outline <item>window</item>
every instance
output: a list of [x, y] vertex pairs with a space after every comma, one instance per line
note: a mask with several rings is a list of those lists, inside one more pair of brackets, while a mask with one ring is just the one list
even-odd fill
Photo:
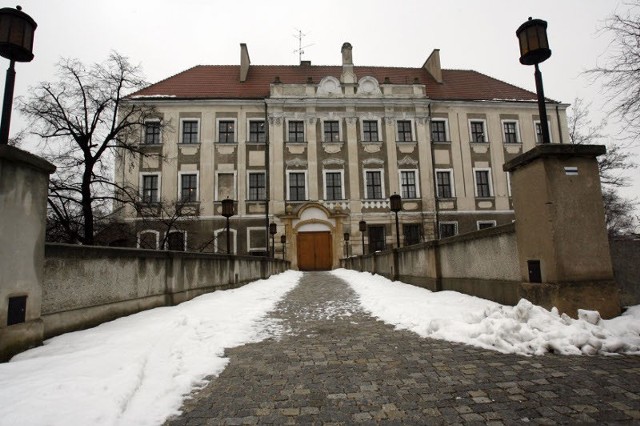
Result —
[[306, 200], [306, 177], [304, 172], [288, 172], [289, 188], [289, 200], [294, 201], [302, 201]]
[[160, 144], [160, 121], [145, 121], [144, 126], [144, 132], [145, 130], [144, 139], [144, 144]]
[[197, 184], [198, 177], [197, 174], [180, 174], [180, 200], [187, 203], [192, 202], [198, 201]]
[[453, 184], [453, 170], [436, 170], [436, 175], [437, 197], [440, 198], [451, 198], [455, 197], [454, 193]]
[[249, 172], [249, 188], [248, 199], [252, 201], [265, 200], [266, 198], [266, 174], [263, 172]]
[[228, 198], [232, 199], [236, 199], [236, 177], [235, 173], [217, 173], [216, 186], [216, 200], [220, 201]]
[[448, 141], [446, 130], [446, 124], [447, 124], [446, 120], [437, 120], [433, 119], [435, 120], [431, 120], [431, 138], [432, 142], [444, 142]]
[[182, 120], [182, 143], [186, 144], [199, 143], [199, 120]]
[[[542, 130], [542, 126], [540, 121], [536, 120], [535, 122], [534, 120], [534, 125], [536, 137], [536, 143], [539, 144], [543, 143]], [[551, 125], [549, 121], [548, 120], [549, 130], [549, 138], [550, 142], [552, 142], [551, 137]]]
[[488, 170], [480, 170], [476, 169], [474, 174], [475, 178], [476, 190], [476, 197], [480, 198], [492, 196], [491, 186], [490, 171]]
[[249, 142], [266, 142], [266, 132], [265, 121], [249, 121]]
[[342, 171], [325, 171], [324, 177], [325, 179], [325, 200], [340, 200], [344, 199], [342, 188], [343, 187], [342, 180]]
[[519, 143], [518, 131], [517, 126], [517, 121], [502, 121], [503, 126], [504, 142], [507, 143]]
[[157, 250], [159, 247], [159, 232], [154, 230], [148, 230], [144, 231], [141, 231], [138, 235], [137, 247], [143, 249], [150, 249]]
[[369, 252], [372, 253], [381, 250], [385, 250], [386, 245], [385, 242], [385, 226], [378, 226], [372, 225], [367, 227], [368, 228], [369, 244]]
[[482, 143], [486, 142], [484, 121], [470, 121], [471, 143]]
[[404, 224], [403, 226], [404, 242], [405, 246], [416, 244], [420, 243], [421, 239], [421, 224]]
[[[227, 235], [226, 228], [218, 229], [219, 230], [214, 231], [214, 252], [219, 253], [227, 254]], [[237, 253], [237, 249], [236, 245], [237, 241], [236, 237], [238, 232], [234, 229], [229, 229], [229, 244], [230, 254]]]
[[304, 135], [304, 121], [289, 121], [288, 126], [288, 142], [305, 142]]
[[484, 221], [477, 221], [477, 229], [480, 230], [496, 226], [496, 221], [494, 220], [486, 220]]
[[247, 245], [249, 254], [254, 255], [259, 255], [264, 256], [268, 254], [268, 248], [267, 235], [264, 227], [247, 227]]
[[168, 233], [166, 245], [168, 250], [175, 251], [186, 251], [186, 231], [172, 231]]
[[458, 234], [458, 226], [457, 222], [440, 222], [439, 225], [439, 236], [441, 239], [451, 237]]
[[143, 202], [148, 203], [157, 203], [159, 200], [159, 175], [142, 175], [142, 198]]
[[333, 142], [340, 141], [339, 125], [339, 121], [326, 121], [323, 123], [324, 127], [324, 142]]
[[365, 171], [366, 195], [366, 199], [382, 199], [384, 195], [382, 188], [382, 171]]
[[8, 298], [7, 323], [7, 327], [15, 324], [25, 323], [26, 319], [27, 296], [16, 296]]
[[397, 141], [404, 142], [408, 141], [412, 141], [411, 121], [407, 120], [398, 120], [397, 123]]
[[415, 170], [410, 170], [406, 171], [402, 170], [400, 172], [400, 177], [401, 195], [403, 199], [414, 199], [419, 197], [417, 189], [416, 174], [417, 174]]
[[378, 122], [373, 120], [366, 120], [362, 122], [363, 126], [363, 138], [362, 140], [366, 142], [379, 141], [378, 130]]
[[221, 143], [235, 143], [235, 122], [231, 120], [220, 120], [218, 123], [218, 141]]

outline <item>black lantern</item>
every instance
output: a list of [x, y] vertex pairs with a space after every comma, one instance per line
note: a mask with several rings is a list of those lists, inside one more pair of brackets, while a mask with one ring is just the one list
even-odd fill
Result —
[[283, 260], [285, 260], [286, 254], [286, 235], [284, 234], [282, 235], [281, 236], [280, 241], [282, 245], [283, 253]]
[[361, 232], [362, 244], [362, 255], [366, 254], [365, 253], [365, 251], [364, 236], [367, 229], [367, 225], [366, 221], [362, 220], [359, 223], [359, 231]]
[[269, 232], [271, 236], [272, 250], [271, 249], [272, 258], [275, 258], [275, 235], [277, 232], [277, 227], [276, 225], [273, 221], [269, 226]]
[[345, 257], [349, 257], [349, 246], [350, 234], [349, 232], [345, 232], [343, 235], [344, 240], [345, 244]]
[[535, 70], [534, 75], [535, 79], [542, 137], [542, 143], [550, 143], [548, 122], [547, 119], [546, 108], [542, 78], [538, 65], [539, 63], [543, 62], [551, 56], [551, 51], [549, 47], [546, 30], [547, 26], [547, 21], [530, 18], [518, 28], [516, 32], [519, 42], [520, 50], [520, 63], [524, 65], [535, 65]]
[[230, 241], [229, 218], [234, 215], [234, 200], [227, 198], [222, 201], [222, 214], [226, 219], [226, 229], [227, 249], [227, 253], [231, 255]]
[[0, 9], [0, 56], [10, 60], [10, 65], [6, 73], [5, 90], [4, 95], [2, 116], [0, 126], [0, 145], [8, 143], [13, 97], [15, 82], [15, 62], [30, 62], [34, 57], [32, 50], [35, 30], [37, 26], [36, 22], [28, 15], [21, 11], [21, 7], [17, 5], [17, 9], [7, 8]]
[[400, 195], [394, 193], [394, 194], [390, 196], [390, 210], [395, 213], [396, 228], [397, 248], [401, 247], [400, 246], [399, 222], [398, 217], [398, 212], [402, 210], [402, 201]]

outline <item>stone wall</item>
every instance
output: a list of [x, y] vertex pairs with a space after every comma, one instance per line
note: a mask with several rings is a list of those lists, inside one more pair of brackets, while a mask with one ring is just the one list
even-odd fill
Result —
[[615, 279], [620, 292], [620, 302], [622, 306], [630, 306], [640, 304], [640, 238], [634, 239], [613, 239], [609, 241], [612, 261]]
[[122, 316], [157, 307], [174, 305], [212, 291], [231, 288], [281, 272], [288, 268], [288, 262], [258, 257], [218, 255], [195, 253], [68, 245], [64, 244], [45, 244], [44, 280], [42, 291], [42, 319], [44, 323], [44, 337], [47, 338], [70, 331], [87, 328]]

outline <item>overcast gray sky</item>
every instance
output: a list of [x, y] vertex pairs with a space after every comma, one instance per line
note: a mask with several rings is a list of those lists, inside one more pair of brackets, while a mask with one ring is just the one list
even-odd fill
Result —
[[[140, 0], [112, 0], [104, 2], [81, 0], [23, 0], [18, 3], [37, 23], [33, 62], [16, 66], [16, 96], [28, 95], [28, 88], [40, 81], [55, 80], [55, 65], [60, 57], [77, 58], [86, 63], [103, 61], [113, 49], [127, 56], [132, 62], [141, 64], [148, 81], [155, 82], [198, 64], [239, 64], [240, 54], [239, 43], [247, 43], [252, 64], [296, 64], [298, 41], [294, 36], [299, 29], [305, 34], [303, 59], [318, 65], [339, 65], [341, 60], [340, 47], [346, 40], [353, 45], [353, 61], [357, 65], [402, 66], [420, 67], [434, 48], [439, 48], [443, 68], [473, 69], [535, 92], [533, 68], [520, 65], [515, 29], [530, 16], [548, 21], [548, 33], [552, 55], [541, 67], [547, 97], [567, 103], [579, 97], [592, 104], [592, 118], [596, 121], [605, 115], [600, 87], [581, 73], [603, 60], [610, 39], [608, 34], [599, 32], [606, 17], [616, 10], [623, 11], [628, 7], [620, 0], [542, 0], [530, 1], [496, 0], [479, 1], [473, 0], [426, 1], [410, 0], [326, 0], [319, 2], [292, 1]], [[626, 195], [637, 196], [640, 192], [640, 172], [635, 171], [635, 186], [625, 191]], [[12, 134], [24, 127], [24, 121], [14, 112]], [[4, 88], [4, 72], [0, 72], [0, 82]], [[636, 148], [635, 155], [640, 157], [640, 149]]]

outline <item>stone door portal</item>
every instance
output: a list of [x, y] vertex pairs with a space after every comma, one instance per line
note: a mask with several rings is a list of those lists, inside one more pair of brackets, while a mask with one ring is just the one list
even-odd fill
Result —
[[297, 248], [298, 270], [305, 271], [330, 270], [332, 266], [332, 240], [330, 232], [302, 232], [297, 234]]

